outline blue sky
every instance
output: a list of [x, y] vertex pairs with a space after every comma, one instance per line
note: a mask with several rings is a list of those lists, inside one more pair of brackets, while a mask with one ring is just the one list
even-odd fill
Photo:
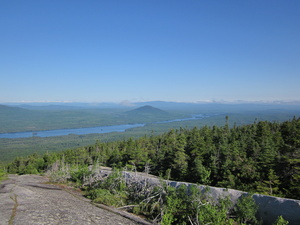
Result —
[[0, 102], [30, 102], [59, 101], [92, 102], [149, 101], [155, 100], [189, 102], [202, 101], [253, 101], [300, 100], [300, 1], [296, 0], [283, 1], [273, 0], [223, 0], [207, 1], [193, 0], [187, 1], [167, 0], [163, 1], [155, 0], [101, 1], [91, 0], [87, 1], [69, 0], [62, 1], [16, 0], [0, 2]]

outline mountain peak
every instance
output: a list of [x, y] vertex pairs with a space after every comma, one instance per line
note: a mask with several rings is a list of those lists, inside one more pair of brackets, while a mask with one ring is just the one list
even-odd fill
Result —
[[132, 114], [137, 114], [135, 113], [142, 114], [166, 114], [168, 113], [162, 110], [149, 105], [145, 105], [145, 106], [140, 107], [127, 112], [127, 113]]

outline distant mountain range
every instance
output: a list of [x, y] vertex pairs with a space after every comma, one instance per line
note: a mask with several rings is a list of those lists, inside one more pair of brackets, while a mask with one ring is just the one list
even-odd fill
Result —
[[102, 103], [68, 102], [68, 103], [63, 102], [43, 103], [28, 103], [24, 104], [20, 103], [9, 103], [4, 105], [18, 107], [23, 109], [38, 110], [63, 110], [86, 109], [118, 109], [126, 111], [130, 110], [134, 110], [138, 107], [143, 107], [148, 106], [144, 109], [139, 109], [144, 111], [148, 108], [151, 107], [166, 111], [179, 111], [203, 113], [236, 112], [250, 111], [257, 110], [300, 110], [300, 102], [294, 101], [287, 102], [285, 101], [280, 101], [265, 103], [267, 102], [231, 102], [233, 103], [225, 102], [222, 103], [218, 102], [202, 102], [194, 103], [176, 102], [154, 101], [149, 102], [137, 102], [108, 103], [110, 102]]

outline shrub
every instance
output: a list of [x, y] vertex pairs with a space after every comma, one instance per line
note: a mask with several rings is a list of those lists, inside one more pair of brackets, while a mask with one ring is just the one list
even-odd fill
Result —
[[1, 182], [1, 181], [7, 178], [7, 175], [3, 169], [0, 169], [0, 184]]
[[257, 224], [259, 223], [255, 216], [257, 212], [258, 208], [258, 207], [255, 202], [252, 195], [243, 195], [238, 201], [235, 208], [235, 212], [237, 216], [239, 222], [243, 224]]
[[276, 219], [275, 223], [272, 224], [274, 225], [288, 225], [289, 223], [289, 222], [285, 220], [282, 216], [279, 216], [277, 220]]
[[109, 190], [105, 189], [97, 188], [99, 189], [94, 189], [88, 192], [88, 193], [87, 197], [93, 200], [93, 202], [98, 203], [99, 203], [116, 207], [124, 206], [125, 205], [127, 201], [127, 197], [126, 192], [119, 192], [112, 194]]
[[70, 176], [69, 180], [76, 183], [76, 185], [81, 186], [84, 184], [85, 177], [87, 177], [91, 175], [92, 173], [88, 168], [87, 166], [85, 166], [78, 168], [76, 171], [76, 169], [72, 171], [71, 172], [71, 178]]

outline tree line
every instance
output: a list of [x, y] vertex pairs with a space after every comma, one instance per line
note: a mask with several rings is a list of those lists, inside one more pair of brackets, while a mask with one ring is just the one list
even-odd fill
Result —
[[229, 118], [227, 116], [225, 126], [206, 126], [199, 128], [187, 129], [183, 128], [171, 130], [163, 134], [146, 136], [136, 139], [130, 138], [122, 141], [106, 142], [98, 141], [93, 145], [56, 153], [47, 153], [41, 156], [34, 154], [30, 156], [17, 158], [6, 167], [8, 172], [21, 174], [28, 173], [41, 173], [58, 160], [63, 160], [67, 163], [75, 165], [91, 165], [97, 163], [101, 165], [117, 168], [125, 168], [140, 171], [148, 170], [153, 174], [164, 178], [235, 189], [269, 195], [300, 199], [300, 118], [295, 117], [291, 120], [283, 122], [257, 121], [248, 125], [229, 127], [228, 122]]

